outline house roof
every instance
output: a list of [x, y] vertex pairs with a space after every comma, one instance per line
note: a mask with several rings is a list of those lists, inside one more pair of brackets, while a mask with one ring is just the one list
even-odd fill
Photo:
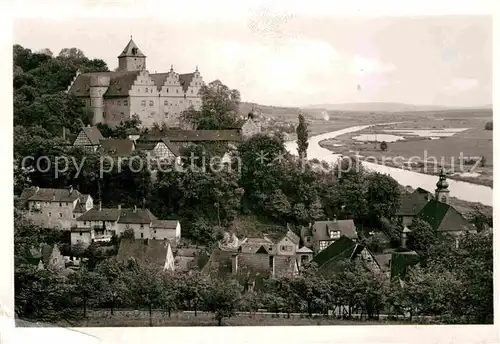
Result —
[[352, 257], [353, 253], [357, 252], [357, 246], [361, 246], [362, 250], [362, 245], [357, 245], [354, 241], [349, 238], [345, 236], [341, 236], [340, 238], [317, 254], [313, 259], [313, 260], [318, 266], [319, 269], [328, 262], [331, 261], [338, 261], [344, 259], [348, 259]]
[[100, 76], [109, 78], [109, 84], [107, 89], [103, 96], [105, 97], [124, 97], [128, 96], [128, 93], [141, 71], [117, 71], [115, 72], [105, 72], [85, 73], [78, 75], [69, 89], [68, 93], [78, 97], [90, 97], [90, 90], [91, 78], [95, 76]]
[[[248, 253], [235, 253], [231, 251], [225, 251], [216, 249], [212, 253], [208, 261], [202, 269], [202, 273], [215, 274], [223, 278], [232, 274], [232, 259], [233, 255], [237, 255], [238, 265], [238, 271], [236, 275], [240, 277], [265, 279], [269, 277], [271, 272], [268, 259], [262, 259], [260, 254]], [[275, 273], [276, 277], [289, 275], [293, 274], [297, 264], [295, 256], [286, 256], [274, 255], [274, 261]]]
[[127, 139], [105, 139], [100, 141], [101, 145], [100, 150], [104, 153], [115, 156], [127, 156], [131, 155], [134, 150], [135, 146], [134, 141]]
[[228, 129], [240, 129], [250, 120], [248, 119], [240, 119], [233, 124], [225, 127]]
[[399, 277], [403, 277], [406, 273], [408, 267], [415, 265], [419, 262], [420, 258], [415, 251], [407, 251], [405, 252], [393, 252], [391, 255], [391, 265], [390, 269], [391, 273], [391, 278]]
[[37, 187], [33, 187], [22, 191], [21, 198], [30, 201], [40, 201], [63, 202], [72, 202], [80, 198], [82, 194], [77, 190], [73, 189], [70, 193], [69, 189], [35, 188]]
[[121, 54], [117, 57], [146, 57], [131, 38], [127, 45], [125, 47]]
[[325, 221], [316, 221], [312, 226], [312, 234], [315, 240], [331, 240], [329, 230], [340, 231], [340, 235], [349, 238], [354, 239], [358, 238], [355, 225], [352, 219], [347, 220]]
[[165, 266], [168, 250], [168, 246], [171, 243], [167, 240], [132, 239], [121, 239], [117, 255], [117, 260], [125, 262], [132, 258], [140, 263], [153, 265], [161, 269]]
[[103, 135], [97, 127], [83, 127], [82, 130], [87, 137], [93, 146], [94, 145], [98, 145], [100, 144], [100, 140], [104, 139]]
[[152, 227], [156, 228], [175, 229], [176, 229], [177, 225], [180, 222], [176, 220], [155, 220], [153, 221], [152, 222]]
[[423, 208], [427, 204], [428, 200], [433, 198], [431, 193], [421, 188], [418, 188], [411, 193], [412, 194], [407, 194], [402, 197], [401, 205], [395, 215], [404, 216], [414, 216], [418, 214]]
[[304, 246], [302, 247], [297, 250], [296, 249], [296, 253], [312, 253], [314, 252], [310, 249]]
[[298, 245], [300, 242], [300, 238], [293, 232], [289, 229], [286, 233], [277, 239], [276, 242], [278, 242], [284, 239], [285, 238], [287, 238], [294, 243]]
[[468, 222], [457, 210], [448, 204], [433, 200], [426, 204], [426, 206], [419, 212], [418, 217], [429, 223], [434, 230], [439, 231], [457, 231], [470, 230], [474, 229], [473, 225]]
[[179, 80], [184, 92], [187, 92], [189, 86], [194, 76], [194, 73], [187, 73], [183, 74], [179, 74]]
[[167, 130], [165, 133], [165, 137], [172, 142], [186, 142], [209, 141], [233, 141], [237, 142], [242, 140], [241, 136], [237, 130]]
[[77, 218], [77, 221], [98, 221], [117, 222], [120, 217], [120, 210], [113, 208], [102, 208], [100, 211], [99, 208], [94, 208], [84, 213], [84, 214]]
[[374, 255], [374, 257], [379, 266], [383, 272], [388, 271], [390, 271], [390, 266], [392, 254], [378, 254], [378, 255]]
[[167, 146], [167, 147], [176, 157], [180, 155], [178, 147], [173, 143], [169, 141], [166, 137], [160, 137], [152, 135], [145, 135], [140, 137], [136, 144], [136, 149], [139, 150], [151, 151], [156, 147], [159, 142], [161, 142]]
[[139, 208], [135, 210], [133, 209], [121, 209], [120, 217], [119, 218], [118, 223], [139, 224], [149, 224], [158, 219], [147, 209], [141, 209]]

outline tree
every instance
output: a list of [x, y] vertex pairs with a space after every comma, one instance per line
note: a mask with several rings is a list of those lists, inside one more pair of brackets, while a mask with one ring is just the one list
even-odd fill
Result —
[[161, 297], [162, 293], [161, 276], [160, 271], [157, 267], [140, 263], [135, 263], [130, 270], [127, 270], [125, 277], [126, 282], [129, 289], [129, 297], [139, 307], [144, 305], [147, 306], [149, 313], [149, 325], [153, 326], [152, 317], [152, 308], [156, 305], [161, 305]]
[[427, 251], [432, 244], [436, 242], [437, 237], [436, 234], [431, 227], [430, 224], [423, 220], [418, 218], [412, 219], [411, 230], [408, 234], [408, 246], [424, 256], [427, 256]]
[[100, 282], [101, 282], [99, 299], [101, 303], [109, 306], [111, 315], [114, 315], [114, 309], [121, 303], [125, 302], [127, 299], [127, 288], [128, 288], [125, 277], [125, 265], [113, 258], [107, 259], [97, 265], [94, 271], [101, 277]]
[[386, 151], [388, 147], [388, 145], [386, 141], [382, 141], [380, 145], [380, 149], [383, 151]]
[[74, 292], [81, 298], [81, 303], [83, 307], [83, 317], [86, 317], [86, 313], [88, 302], [91, 299], [96, 296], [99, 292], [98, 288], [102, 283], [98, 280], [102, 277], [93, 272], [89, 272], [85, 266], [81, 266], [78, 271], [70, 275], [70, 283], [72, 284]]
[[199, 93], [202, 103], [201, 107], [199, 111], [191, 108], [183, 112], [182, 117], [187, 121], [193, 124], [198, 130], [212, 130], [223, 129], [234, 124], [238, 117], [239, 105], [241, 98], [239, 91], [235, 89], [231, 89], [218, 80], [216, 80], [206, 85], [201, 86]]
[[493, 130], [493, 121], [488, 121], [485, 125], [485, 130]]
[[122, 233], [121, 238], [124, 239], [135, 239], [135, 235], [134, 230], [133, 228], [128, 228]]
[[174, 273], [168, 272], [163, 273], [162, 278], [162, 288], [160, 298], [160, 303], [168, 313], [169, 319], [171, 316], [171, 312], [177, 308], [180, 296], [179, 281], [178, 277]]
[[209, 310], [215, 313], [215, 321], [216, 319], [220, 327], [224, 318], [229, 318], [235, 315], [236, 309], [238, 309], [242, 288], [236, 280], [231, 279], [227, 280], [215, 279], [209, 285], [205, 292], [205, 304]]
[[385, 217], [390, 219], [394, 217], [396, 212], [399, 208], [401, 201], [401, 193], [397, 181], [390, 176], [378, 173], [370, 173], [366, 179], [367, 185], [366, 194], [366, 198], [368, 202], [368, 215], [373, 219], [378, 219], [382, 217]]
[[297, 141], [298, 151], [299, 157], [304, 159], [307, 158], [308, 138], [308, 132], [306, 120], [302, 114], [299, 114], [299, 123], [296, 129], [297, 137]]

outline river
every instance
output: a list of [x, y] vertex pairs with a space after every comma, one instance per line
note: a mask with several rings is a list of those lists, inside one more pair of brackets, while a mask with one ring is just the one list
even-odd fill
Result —
[[[388, 174], [400, 184], [404, 186], [410, 186], [414, 188], [420, 187], [429, 191], [433, 192], [436, 187], [436, 183], [439, 177], [377, 164], [365, 161], [361, 162], [366, 169], [373, 171]], [[493, 189], [489, 187], [456, 180], [448, 179], [450, 196], [469, 202], [478, 202], [491, 207], [493, 203]], [[319, 160], [323, 160], [329, 163], [336, 162], [340, 157], [340, 155], [320, 146], [319, 142], [326, 139], [330, 139], [345, 134], [359, 131], [375, 125], [364, 125], [362, 126], [355, 126], [310, 137], [307, 153], [309, 159], [317, 158]], [[298, 155], [297, 150], [297, 145], [295, 141], [289, 141], [284, 144], [286, 148], [292, 155]], [[392, 123], [383, 123], [387, 125]]]

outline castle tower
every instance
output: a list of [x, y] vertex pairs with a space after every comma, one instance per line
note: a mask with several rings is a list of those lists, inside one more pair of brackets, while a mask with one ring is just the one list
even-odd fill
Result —
[[132, 39], [132, 35], [129, 42], [122, 52], [118, 57], [119, 64], [118, 69], [120, 71], [129, 71], [146, 70], [146, 57], [140, 50]]
[[446, 174], [442, 168], [439, 176], [439, 180], [436, 185], [437, 187], [435, 191], [435, 196], [436, 200], [443, 203], [447, 203], [449, 195], [448, 184], [446, 180]]
[[103, 75], [96, 74], [90, 76], [89, 90], [91, 102], [91, 106], [94, 114], [92, 124], [95, 125], [98, 123], [105, 123], [105, 114], [104, 116], [105, 108], [103, 95], [107, 90], [110, 83], [110, 77]]

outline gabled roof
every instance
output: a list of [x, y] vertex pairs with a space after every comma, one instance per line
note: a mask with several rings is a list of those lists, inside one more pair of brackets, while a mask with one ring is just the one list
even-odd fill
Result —
[[103, 72], [85, 73], [78, 75], [68, 91], [69, 94], [79, 97], [90, 97], [90, 85], [92, 76], [100, 76], [109, 78], [109, 85], [103, 97], [124, 97], [128, 96], [128, 93], [141, 71], [117, 71], [115, 72]]
[[377, 254], [379, 255], [374, 255], [374, 257], [380, 268], [383, 272], [390, 271], [391, 265], [391, 261], [392, 255], [390, 254]]
[[135, 146], [134, 141], [127, 139], [105, 139], [100, 141], [101, 145], [100, 149], [103, 153], [108, 154], [114, 156], [127, 156], [131, 155], [134, 150]]
[[125, 262], [132, 258], [133, 259], [140, 263], [146, 264], [150, 264], [161, 269], [163, 269], [165, 265], [168, 251], [168, 246], [171, 243], [167, 240], [159, 240], [137, 239], [121, 239], [117, 255], [117, 260], [120, 261]]
[[115, 208], [102, 208], [100, 211], [99, 208], [93, 208], [88, 211], [81, 216], [77, 218], [77, 221], [98, 221], [117, 222], [120, 217], [120, 210]]
[[287, 238], [295, 244], [299, 245], [298, 244], [300, 243], [300, 239], [294, 232], [289, 229], [288, 230], [284, 235], [283, 235], [276, 240], [276, 244], [277, 243], [285, 238]]
[[139, 209], [121, 209], [120, 217], [119, 218], [118, 223], [133, 224], [149, 224], [158, 219], [147, 209], [143, 209], [137, 208]]
[[152, 227], [157, 228], [172, 229], [176, 229], [179, 222], [180, 221], [174, 220], [155, 220], [153, 221], [152, 222]]
[[433, 200], [426, 204], [426, 206], [419, 212], [418, 217], [423, 220], [429, 223], [432, 228], [437, 231], [462, 231], [473, 230], [474, 226], [467, 221], [457, 210], [448, 204]]
[[184, 92], [187, 92], [189, 86], [194, 76], [194, 73], [187, 73], [183, 74], [179, 74], [179, 80]]
[[237, 130], [167, 130], [165, 133], [165, 137], [172, 142], [186, 142], [209, 141], [232, 141], [237, 142], [242, 140], [241, 136]]
[[178, 147], [173, 143], [169, 141], [167, 137], [161, 137], [153, 135], [145, 135], [140, 137], [135, 146], [137, 150], [152, 151], [161, 141], [172, 153], [176, 157], [180, 155]]
[[262, 246], [254, 253], [259, 254], [268, 254], [268, 251], [263, 247], [265, 246]]
[[251, 119], [240, 119], [233, 124], [225, 127], [228, 129], [240, 129]]
[[82, 130], [87, 137], [93, 146], [94, 145], [98, 145], [100, 144], [100, 140], [104, 139], [101, 132], [100, 131], [97, 127], [83, 127]]
[[423, 208], [429, 200], [433, 198], [432, 194], [422, 188], [418, 188], [411, 193], [412, 194], [407, 194], [402, 197], [401, 205], [395, 215], [402, 216], [414, 216], [418, 214]]
[[[354, 241], [345, 236], [341, 236], [340, 238], [317, 254], [313, 259], [313, 260], [318, 266], [319, 269], [328, 262], [331, 261], [338, 261], [344, 259], [350, 259], [356, 251], [358, 254], [363, 248], [361, 245], [357, 245]], [[357, 246], [361, 246], [361, 250], [357, 251]]]
[[130, 40], [122, 52], [118, 57], [118, 58], [125, 57], [146, 57], [131, 38]]
[[391, 255], [391, 279], [397, 277], [404, 277], [408, 268], [409, 267], [415, 265], [420, 261], [420, 257], [418, 255], [415, 251], [407, 251], [405, 252], [393, 252]]
[[352, 219], [347, 220], [321, 221], [316, 221], [312, 226], [312, 234], [315, 240], [320, 240], [318, 241], [327, 240], [331, 240], [329, 230], [340, 231], [340, 236], [346, 236], [347, 238], [356, 239], [358, 238], [355, 225]]
[[297, 250], [296, 249], [296, 253], [311, 253], [312, 255], [313, 251], [312, 250], [304, 246], [302, 247]]
[[28, 201], [40, 201], [63, 202], [72, 202], [80, 198], [82, 194], [77, 190], [63, 189], [41, 188], [32, 187], [24, 190], [21, 195], [21, 198]]

